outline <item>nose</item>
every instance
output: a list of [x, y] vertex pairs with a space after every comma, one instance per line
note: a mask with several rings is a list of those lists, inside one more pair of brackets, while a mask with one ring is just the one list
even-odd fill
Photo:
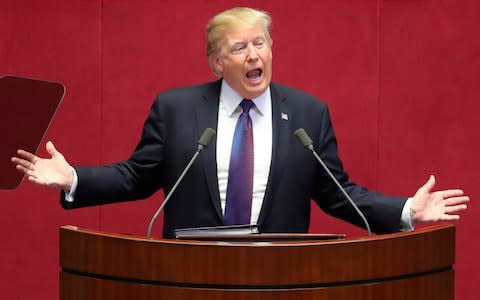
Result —
[[257, 61], [259, 57], [257, 52], [258, 50], [251, 42], [247, 47], [247, 61], [249, 62], [253, 62]]

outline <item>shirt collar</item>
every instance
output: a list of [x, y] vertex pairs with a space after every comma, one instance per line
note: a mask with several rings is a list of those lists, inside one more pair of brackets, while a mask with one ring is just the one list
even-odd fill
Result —
[[[220, 95], [220, 101], [223, 102], [227, 115], [230, 116], [235, 112], [243, 98], [234, 90], [230, 86], [225, 80], [222, 80], [222, 83]], [[254, 108], [263, 116], [267, 110], [267, 106], [271, 102], [270, 85], [266, 91], [259, 96], [255, 98], [251, 99], [255, 104]]]

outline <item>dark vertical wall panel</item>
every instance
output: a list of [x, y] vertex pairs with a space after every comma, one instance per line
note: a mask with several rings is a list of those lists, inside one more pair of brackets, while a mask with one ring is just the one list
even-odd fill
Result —
[[[274, 20], [273, 33], [274, 80], [305, 90], [328, 104], [339, 144], [339, 150], [345, 167], [353, 180], [369, 188], [376, 188], [377, 135], [378, 71], [378, 57], [377, 6], [375, 1], [303, 1], [301, 6], [294, 2], [286, 1], [268, 8], [272, 12]], [[345, 223], [329, 217], [320, 211], [317, 206], [313, 205], [311, 230], [317, 232], [346, 232], [350, 234], [364, 234], [363, 230], [357, 229]]]
[[468, 212], [462, 215], [462, 221], [458, 222], [456, 278], [456, 293], [458, 299], [474, 299], [480, 276], [479, 266], [475, 257], [480, 251], [480, 244], [473, 238], [479, 234], [478, 207], [474, 202], [479, 196], [478, 164], [476, 155], [480, 152], [480, 145], [478, 131], [480, 60], [480, 41], [477, 34], [480, 29], [480, 3], [476, 1], [433, 1], [383, 1], [381, 8], [381, 80], [380, 125], [379, 188], [396, 193], [413, 193], [420, 182], [425, 182], [430, 174], [436, 175], [439, 188], [462, 187], [473, 199]]
[[[42, 144], [39, 154], [45, 156], [44, 143], [52, 138], [59, 150], [66, 152], [74, 163], [98, 163], [100, 125], [98, 114], [100, 95], [100, 16], [100, 6], [98, 2], [90, 1], [1, 1], [0, 6], [0, 74], [6, 73], [63, 82], [67, 88], [67, 94]], [[98, 208], [66, 212], [58, 204], [58, 192], [36, 187], [26, 181], [14, 192], [0, 191], [0, 235], [2, 239], [0, 243], [0, 299], [57, 299], [59, 290], [58, 277], [58, 226], [66, 224], [77, 224], [81, 226], [96, 227], [98, 222]], [[14, 130], [14, 123], [10, 128], [3, 128], [0, 130]]]
[[[176, 2], [154, 1], [146, 2], [141, 5], [132, 5], [131, 1], [104, 1], [103, 8], [104, 39], [103, 44], [103, 73], [104, 83], [102, 107], [102, 156], [104, 161], [114, 161], [127, 158], [135, 147], [139, 139], [144, 121], [157, 93], [171, 88], [189, 85], [215, 79], [209, 70], [205, 54], [204, 33], [205, 24], [214, 13], [214, 9], [208, 9], [208, 2]], [[151, 201], [139, 201], [102, 208], [101, 228], [107, 230], [117, 230], [145, 234], [149, 220], [163, 198], [159, 193], [152, 197]], [[154, 229], [161, 236], [161, 219]], [[184, 141], [191, 142], [193, 148], [196, 141]]]

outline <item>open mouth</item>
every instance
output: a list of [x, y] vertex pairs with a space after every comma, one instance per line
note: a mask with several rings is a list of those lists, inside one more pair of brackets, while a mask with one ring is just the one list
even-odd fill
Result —
[[262, 69], [258, 68], [256, 68], [246, 73], [246, 77], [250, 80], [254, 81], [259, 79], [260, 78], [262, 73]]

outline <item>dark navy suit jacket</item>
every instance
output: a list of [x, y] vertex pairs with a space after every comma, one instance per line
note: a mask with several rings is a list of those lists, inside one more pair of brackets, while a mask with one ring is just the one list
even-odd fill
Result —
[[[325, 212], [359, 226], [363, 226], [361, 219], [314, 158], [312, 154], [299, 143], [293, 133], [297, 128], [304, 128], [313, 141], [315, 149], [365, 215], [373, 231], [379, 233], [399, 231], [401, 214], [406, 198], [384, 196], [378, 193], [369, 191], [349, 181], [337, 153], [337, 144], [327, 107], [324, 103], [305, 93], [272, 82], [270, 87], [272, 99], [273, 135], [272, 159], [268, 182], [258, 222], [260, 232], [304, 233], [308, 231], [310, 215], [310, 199], [314, 200]], [[64, 208], [73, 208], [146, 198], [162, 187], [167, 194], [196, 150], [198, 139], [206, 127], [217, 129], [218, 110], [221, 80], [187, 88], [177, 89], [162, 93], [158, 96], [145, 123], [140, 142], [128, 160], [101, 167], [75, 167], [79, 181], [73, 203], [67, 203], [62, 195], [61, 203]], [[210, 144], [199, 156], [165, 208], [164, 217], [164, 237], [172, 237], [174, 228], [222, 225], [223, 220], [218, 187], [216, 160], [216, 140], [212, 139]], [[286, 121], [282, 114], [289, 116]]]

